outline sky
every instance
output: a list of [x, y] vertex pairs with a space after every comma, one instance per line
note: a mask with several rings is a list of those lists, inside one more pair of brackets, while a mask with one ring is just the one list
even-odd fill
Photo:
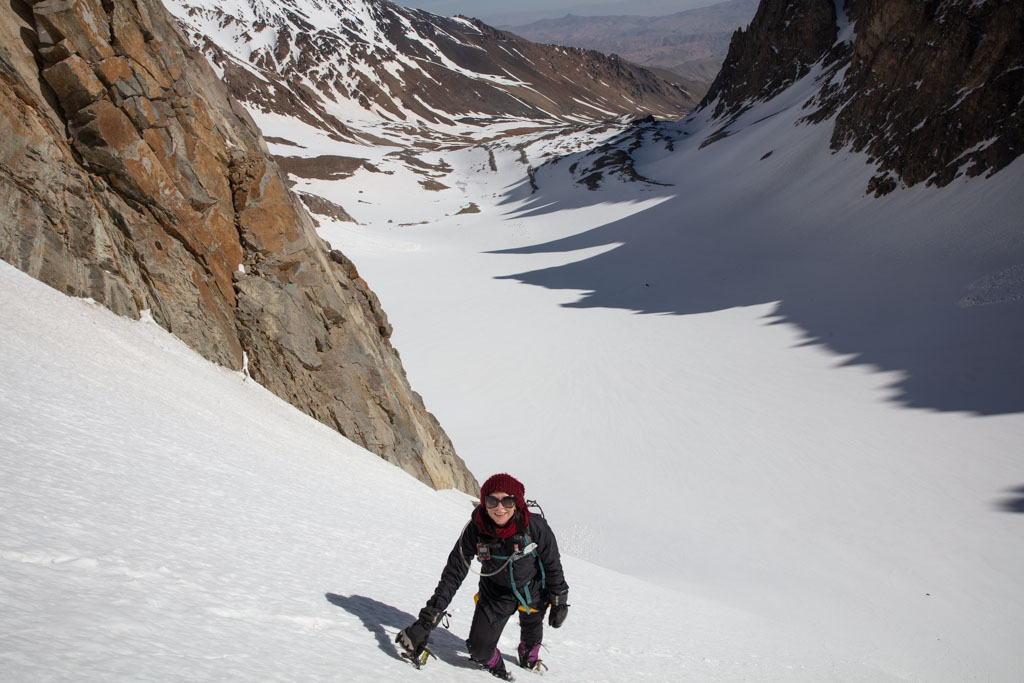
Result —
[[494, 26], [513, 25], [522, 25], [546, 18], [558, 18], [570, 13], [581, 16], [602, 15], [628, 15], [661, 16], [696, 8], [717, 4], [716, 0], [638, 0], [631, 2], [619, 0], [523, 0], [513, 3], [506, 0], [396, 0], [397, 4], [423, 9], [433, 13], [445, 16], [460, 14], [479, 19]]

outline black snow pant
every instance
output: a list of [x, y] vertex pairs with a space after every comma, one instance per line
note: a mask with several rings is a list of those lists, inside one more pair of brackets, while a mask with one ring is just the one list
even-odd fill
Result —
[[530, 646], [541, 644], [543, 636], [543, 622], [547, 605], [546, 601], [537, 600], [533, 606], [539, 609], [528, 614], [524, 611], [518, 609], [518, 603], [513, 595], [503, 596], [493, 596], [490, 600], [482, 590], [474, 613], [469, 635], [466, 643], [471, 658], [484, 664], [491, 659], [501, 635], [510, 617], [518, 611], [520, 626], [520, 641]]

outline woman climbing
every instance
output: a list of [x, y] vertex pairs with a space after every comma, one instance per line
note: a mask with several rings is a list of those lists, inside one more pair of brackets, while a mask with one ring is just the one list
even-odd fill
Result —
[[492, 475], [481, 487], [480, 501], [452, 551], [434, 593], [413, 624], [399, 632], [395, 640], [405, 651], [406, 656], [416, 662], [424, 653], [431, 632], [446, 614], [446, 609], [467, 575], [474, 554], [481, 562], [479, 592], [467, 643], [470, 657], [499, 679], [512, 680], [496, 645], [509, 618], [518, 611], [521, 635], [518, 650], [519, 666], [539, 673], [547, 667], [539, 660], [545, 612], [550, 605], [549, 626], [558, 629], [566, 619], [568, 586], [565, 582], [555, 536], [542, 516], [530, 514], [525, 503], [524, 486], [508, 473]]

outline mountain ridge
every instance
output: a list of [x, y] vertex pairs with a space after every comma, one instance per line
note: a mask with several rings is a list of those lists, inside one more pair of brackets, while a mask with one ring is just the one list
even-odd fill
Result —
[[[623, 115], [654, 115], [660, 118], [677, 118], [696, 105], [697, 98], [643, 68], [596, 52], [537, 45], [467, 17], [446, 18], [376, 0], [350, 0], [332, 5], [313, 0], [287, 7], [264, 1], [259, 12], [207, 2], [171, 0], [168, 4], [196, 45], [209, 54], [235, 95], [252, 104], [293, 117], [297, 98], [322, 121], [313, 125], [333, 127], [341, 137], [351, 134], [329, 119], [366, 112], [387, 121], [425, 127], [476, 126], [481, 120], [506, 119], [545, 120], [554, 123], [592, 123]], [[288, 107], [282, 107], [281, 90], [291, 91]]]
[[879, 171], [868, 184], [868, 191], [880, 195], [920, 183], [943, 186], [965, 172], [968, 176], [997, 173], [1024, 152], [1024, 46], [1019, 39], [1024, 33], [1024, 6], [1019, 3], [948, 0], [933, 2], [849, 0], [844, 4], [830, 0], [814, 0], [799, 6], [782, 0], [763, 0], [749, 28], [735, 32], [725, 64], [698, 109], [710, 108], [723, 123], [719, 134], [729, 135], [729, 124], [756, 101], [766, 100], [819, 67], [820, 92], [806, 103], [809, 123], [833, 122], [832, 148], [867, 152]]

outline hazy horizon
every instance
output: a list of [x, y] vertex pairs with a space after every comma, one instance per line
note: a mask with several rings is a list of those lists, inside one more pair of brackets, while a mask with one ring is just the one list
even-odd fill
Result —
[[697, 8], [720, 4], [723, 0], [636, 0], [632, 2], [621, 0], [521, 0], [512, 8], [508, 3], [501, 0], [393, 0], [397, 4], [421, 9], [443, 16], [453, 16], [459, 14], [479, 19], [491, 25], [523, 25], [547, 18], [559, 18], [569, 14], [584, 16], [619, 15], [662, 16]]

